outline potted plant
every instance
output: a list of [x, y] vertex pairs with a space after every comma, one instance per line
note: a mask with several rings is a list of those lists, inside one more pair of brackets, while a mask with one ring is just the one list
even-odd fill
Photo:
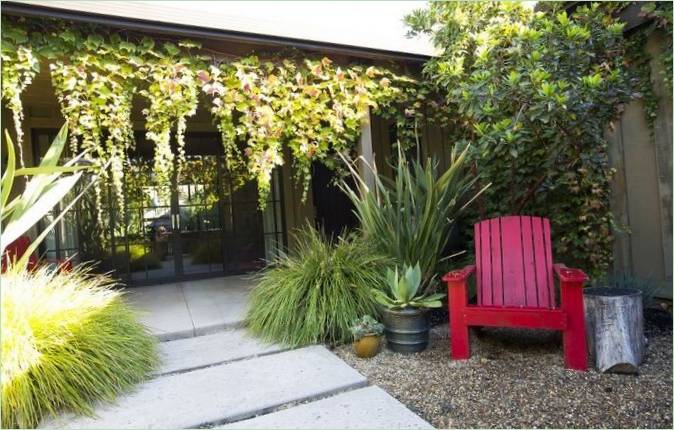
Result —
[[370, 358], [376, 355], [379, 349], [379, 339], [384, 330], [384, 326], [372, 317], [370, 315], [366, 315], [358, 320], [351, 326], [350, 330], [354, 337], [353, 347], [357, 356], [361, 358]]
[[428, 309], [441, 307], [444, 294], [437, 293], [426, 296], [418, 293], [421, 282], [421, 271], [418, 262], [414, 267], [404, 266], [402, 276], [399, 275], [398, 268], [387, 270], [386, 279], [388, 291], [384, 291], [377, 289], [372, 290], [376, 301], [383, 306], [383, 319], [388, 347], [395, 352], [410, 353], [422, 351], [428, 346], [429, 326]]

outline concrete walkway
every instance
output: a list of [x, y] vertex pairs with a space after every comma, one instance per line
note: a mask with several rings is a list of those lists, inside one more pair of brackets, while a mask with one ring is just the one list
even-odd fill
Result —
[[42, 423], [41, 428], [139, 429], [152, 428], [195, 428], [199, 427], [313, 429], [345, 428], [354, 429], [433, 428], [377, 386], [368, 386], [367, 379], [321, 345], [291, 350], [280, 345], [266, 344], [250, 336], [239, 326], [244, 313], [249, 285], [243, 278], [221, 278], [213, 280], [130, 289], [129, 300], [145, 311], [144, 320], [160, 338], [177, 340], [161, 342], [159, 348], [163, 363], [152, 379], [118, 400], [115, 404], [99, 404], [93, 417], [63, 415]]
[[249, 291], [252, 286], [250, 278], [242, 276], [216, 278], [141, 287], [131, 287], [126, 289], [128, 301], [142, 312], [141, 321], [162, 341], [179, 339], [213, 333], [228, 328], [235, 328], [240, 326], [245, 314], [245, 308]]

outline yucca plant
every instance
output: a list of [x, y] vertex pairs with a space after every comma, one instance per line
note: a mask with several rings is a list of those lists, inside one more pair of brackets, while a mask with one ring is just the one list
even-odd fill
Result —
[[366, 240], [374, 244], [376, 250], [400, 265], [418, 263], [421, 271], [421, 291], [424, 295], [433, 288], [437, 269], [450, 234], [458, 216], [486, 187], [480, 190], [475, 189], [477, 177], [469, 173], [464, 163], [468, 148], [460, 153], [452, 150], [449, 168], [444, 172], [439, 171], [437, 161], [429, 157], [424, 164], [419, 160], [408, 160], [399, 146], [397, 160], [393, 167], [394, 179], [378, 174], [376, 167], [359, 158], [365, 167], [374, 173], [374, 183], [371, 189], [353, 162], [344, 159], [354, 179], [353, 184], [344, 180], [340, 182], [340, 186], [354, 204], [355, 211]]
[[351, 340], [349, 327], [355, 319], [365, 314], [378, 315], [374, 300], [369, 290], [373, 287], [381, 287], [383, 283], [383, 270], [387, 261], [384, 257], [374, 254], [370, 246], [359, 237], [353, 236], [332, 240], [308, 225], [297, 236], [297, 242], [291, 254], [281, 254], [257, 278], [257, 283], [251, 293], [246, 323], [250, 331], [264, 340], [294, 346], [323, 342], [336, 343]]
[[[41, 219], [71, 191], [82, 176], [88, 166], [77, 165], [86, 153], [83, 153], [73, 158], [60, 167], [58, 163], [66, 144], [68, 130], [65, 124], [52, 143], [39, 166], [16, 169], [16, 160], [14, 146], [8, 132], [4, 131], [7, 150], [7, 162], [0, 183], [0, 221], [2, 225], [2, 232], [0, 236], [0, 256], [4, 253], [6, 247], [30, 229]], [[71, 200], [43, 231], [38, 234], [22, 257], [17, 261], [11, 262], [15, 268], [27, 266], [29, 256], [35, 251], [41, 242], [66, 213], [93, 183], [93, 180]], [[28, 176], [32, 178], [26, 183], [24, 190], [10, 201], [10, 197], [17, 178], [22, 176]]]
[[11, 269], [2, 275], [1, 304], [2, 314], [1, 415], [3, 428], [34, 428], [44, 417], [63, 411], [85, 414], [92, 413], [92, 403], [97, 400], [112, 401], [119, 392], [131, 387], [149, 376], [157, 364], [157, 356], [154, 339], [138, 321], [136, 315], [123, 301], [121, 291], [113, 289], [114, 282], [106, 276], [92, 274], [87, 267], [78, 266], [70, 273], [60, 273], [43, 268], [31, 271]]
[[438, 308], [442, 306], [441, 300], [445, 294], [437, 293], [426, 296], [418, 293], [421, 282], [421, 270], [418, 262], [414, 267], [408, 266], [404, 266], [401, 277], [398, 271], [398, 267], [392, 270], [388, 267], [386, 277], [387, 290], [373, 288], [372, 293], [377, 302], [388, 309], [423, 308]]

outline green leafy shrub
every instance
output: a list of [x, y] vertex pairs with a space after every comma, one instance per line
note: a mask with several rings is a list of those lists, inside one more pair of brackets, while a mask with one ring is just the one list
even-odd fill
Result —
[[397, 161], [393, 167], [394, 181], [376, 172], [376, 166], [367, 165], [374, 173], [374, 186], [371, 190], [355, 167], [349, 164], [355, 185], [343, 180], [339, 185], [353, 203], [366, 240], [370, 241], [378, 252], [390, 258], [397, 264], [420, 265], [422, 276], [421, 292], [425, 294], [434, 287], [439, 263], [457, 217], [481, 191], [475, 192], [476, 176], [469, 173], [464, 165], [467, 149], [459, 154], [452, 150], [450, 165], [446, 171], [440, 172], [436, 161], [429, 158], [424, 164], [419, 160], [408, 160], [403, 151], [399, 148]]
[[[161, 267], [161, 261], [158, 255], [154, 251], [146, 249], [145, 245], [141, 244], [129, 244], [128, 258], [130, 262], [130, 271], [138, 271], [156, 269]], [[124, 245], [117, 251], [126, 252]]]
[[2, 311], [2, 428], [21, 428], [34, 427], [46, 416], [64, 411], [86, 414], [92, 413], [92, 403], [97, 400], [112, 401], [116, 395], [148, 377], [157, 363], [155, 340], [137, 320], [135, 313], [122, 301], [122, 292], [112, 289], [113, 281], [108, 277], [90, 274], [89, 269], [80, 267], [69, 273], [57, 273], [42, 269], [32, 272], [12, 270], [2, 275], [1, 305]]
[[377, 315], [377, 310], [369, 288], [382, 285], [384, 267], [386, 259], [373, 253], [367, 243], [356, 235], [331, 241], [312, 227], [305, 227], [297, 236], [297, 244], [291, 254], [281, 254], [270, 267], [261, 272], [257, 279], [257, 284], [251, 293], [249, 308], [246, 318], [246, 324], [251, 331], [265, 340], [295, 346], [321, 342], [337, 343], [351, 340], [349, 329], [355, 319], [366, 314]]
[[609, 183], [612, 173], [608, 160], [604, 130], [618, 114], [619, 105], [632, 97], [631, 83], [624, 62], [623, 24], [606, 12], [599, 4], [581, 5], [569, 16], [563, 9], [567, 3], [541, 2], [547, 13], [533, 11], [520, 2], [431, 2], [426, 9], [417, 11], [405, 18], [413, 33], [429, 34], [443, 54], [428, 61], [424, 69], [425, 76], [445, 98], [449, 118], [454, 120], [452, 131], [457, 142], [471, 142], [470, 159], [483, 179], [493, 184], [477, 206], [480, 210], [474, 217], [481, 218], [511, 214], [533, 214], [550, 217], [555, 236], [555, 255], [594, 274], [604, 272], [611, 260], [612, 224]]

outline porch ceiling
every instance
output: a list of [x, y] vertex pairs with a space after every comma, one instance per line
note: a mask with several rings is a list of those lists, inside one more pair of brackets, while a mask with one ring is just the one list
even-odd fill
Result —
[[252, 2], [237, 1], [227, 2], [197, 1], [62, 1], [24, 0], [3, 3], [3, 13], [35, 14], [87, 21], [107, 22], [112, 25], [111, 19], [128, 28], [145, 26], [153, 31], [178, 34], [184, 37], [218, 38], [243, 43], [257, 43], [270, 46], [289, 46], [331, 53], [339, 53], [370, 58], [385, 58], [423, 61], [434, 54], [434, 49], [430, 41], [425, 37], [405, 38], [406, 29], [402, 21], [404, 15], [414, 9], [423, 7], [424, 1], [387, 2], [366, 1], [354, 2], [327, 1], [318, 3], [295, 1], [276, 2], [272, 1]]

